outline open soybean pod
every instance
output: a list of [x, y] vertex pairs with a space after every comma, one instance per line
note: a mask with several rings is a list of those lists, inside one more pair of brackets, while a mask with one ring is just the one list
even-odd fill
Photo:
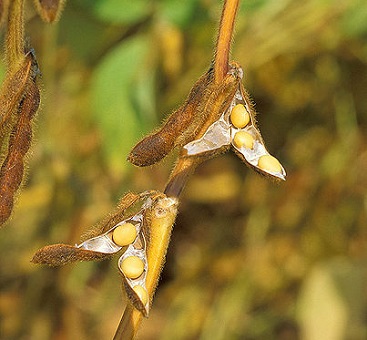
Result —
[[285, 170], [276, 158], [270, 155], [266, 148], [260, 132], [256, 124], [255, 112], [252, 106], [249, 96], [241, 83], [239, 83], [237, 90], [218, 120], [211, 124], [201, 137], [185, 145], [183, 155], [188, 156], [208, 155], [218, 153], [232, 145], [237, 155], [250, 167], [261, 174], [277, 179], [285, 180], [286, 174]]
[[[118, 223], [106, 232], [98, 236], [86, 240], [78, 245], [73, 246], [64, 244], [57, 244], [44, 247], [37, 251], [32, 260], [33, 263], [50, 265], [51, 266], [59, 266], [78, 261], [92, 261], [105, 259], [124, 249], [126, 250], [128, 245], [136, 241], [142, 224], [143, 216], [141, 212]], [[121, 237], [121, 231], [125, 226], [129, 226], [130, 232], [126, 234]]]
[[[145, 192], [139, 195], [131, 193], [126, 194], [121, 200], [116, 211], [104, 221], [101, 229], [106, 229], [102, 234], [89, 238], [78, 245], [73, 246], [62, 244], [58, 244], [44, 247], [37, 251], [31, 262], [42, 264], [47, 264], [53, 266], [58, 266], [77, 261], [87, 261], [104, 259], [122, 250], [126, 250], [129, 246], [133, 244], [137, 247], [141, 247], [140, 233], [143, 223], [145, 210], [150, 206], [152, 201], [150, 195], [156, 195], [155, 191], [150, 192]], [[142, 207], [138, 212], [124, 218], [125, 211], [140, 200], [145, 200]]]
[[[118, 223], [105, 233], [101, 235], [88, 239], [80, 244], [74, 246], [63, 244], [57, 244], [44, 247], [37, 251], [32, 260], [33, 263], [50, 265], [51, 266], [59, 266], [78, 261], [92, 261], [105, 259], [118, 252], [127, 248], [131, 244], [138, 242], [139, 238], [139, 234], [143, 219], [143, 213], [139, 212], [133, 216]], [[128, 229], [128, 233], [120, 230], [122, 229]]]
[[180, 136], [185, 135], [185, 131], [192, 125], [198, 108], [202, 101], [203, 96], [207, 95], [207, 89], [212, 81], [213, 77], [212, 69], [211, 69], [201, 77], [199, 79], [194, 85], [189, 94], [184, 104], [178, 109], [171, 114], [163, 124], [159, 130], [143, 138], [131, 151], [128, 157], [128, 161], [135, 165], [142, 167], [152, 165], [158, 162], [171, 152], [173, 148], [177, 145], [176, 142]]
[[38, 12], [40, 16], [45, 22], [50, 23], [54, 22], [58, 20], [63, 9], [65, 4], [66, 0], [34, 0], [35, 5]]

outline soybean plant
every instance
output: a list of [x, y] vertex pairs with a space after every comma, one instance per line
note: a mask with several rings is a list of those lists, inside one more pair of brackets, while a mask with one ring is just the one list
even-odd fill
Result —
[[[121, 199], [115, 210], [104, 219], [78, 245], [56, 244], [46, 246], [36, 252], [32, 260], [34, 263], [58, 266], [77, 261], [103, 260], [121, 254], [117, 262], [128, 303], [115, 335], [115, 339], [134, 339], [142, 317], [148, 316], [163, 265], [178, 207], [180, 195], [189, 177], [195, 170], [198, 164], [232, 149], [247, 166], [264, 176], [277, 180], [285, 180], [287, 174], [279, 161], [268, 152], [256, 121], [256, 113], [249, 95], [243, 85], [243, 70], [237, 62], [229, 62], [229, 54], [235, 19], [239, 0], [226, 0], [224, 4], [214, 58], [208, 69], [193, 86], [182, 106], [171, 114], [158, 130], [143, 138], [131, 151], [127, 159], [133, 164], [140, 167], [149, 166], [159, 162], [175, 148], [178, 153], [178, 159], [163, 191], [147, 191], [140, 193], [127, 193]], [[39, 107], [40, 97], [37, 79], [39, 72], [34, 52], [24, 42], [24, 23], [23, 14], [24, 0], [2, 1], [8, 23], [7, 28], [6, 50], [8, 72], [0, 92], [0, 127], [1, 149], [6, 155], [0, 171], [0, 223], [5, 222], [11, 213], [15, 194], [22, 181], [25, 155], [30, 147], [32, 132], [31, 122]], [[63, 0], [35, 1], [36, 9], [44, 21], [52, 22], [58, 19], [65, 4]]]

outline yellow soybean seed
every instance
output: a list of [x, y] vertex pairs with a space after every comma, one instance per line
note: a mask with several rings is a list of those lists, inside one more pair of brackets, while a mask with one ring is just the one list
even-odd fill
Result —
[[135, 279], [137, 278], [143, 273], [144, 269], [144, 263], [139, 257], [135, 256], [131, 256], [126, 258], [121, 262], [120, 267], [125, 276], [131, 279]]
[[131, 223], [125, 223], [115, 228], [112, 235], [113, 240], [117, 245], [121, 246], [125, 246], [130, 244], [133, 243], [136, 238], [137, 234], [135, 226]]
[[148, 299], [148, 294], [146, 290], [143, 286], [139, 285], [137, 285], [133, 287], [133, 289], [138, 296], [141, 301], [145, 307], [146, 303], [147, 305]]
[[254, 145], [254, 137], [249, 133], [245, 131], [240, 131], [236, 133], [233, 139], [233, 144], [238, 148], [244, 147], [248, 149], [252, 149]]
[[242, 128], [246, 126], [250, 121], [250, 117], [249, 114], [243, 104], [238, 104], [232, 109], [231, 113], [230, 118], [233, 125], [237, 128]]
[[274, 157], [270, 155], [264, 155], [259, 158], [258, 165], [259, 168], [265, 171], [273, 173], [281, 173], [282, 171], [282, 167], [279, 161]]

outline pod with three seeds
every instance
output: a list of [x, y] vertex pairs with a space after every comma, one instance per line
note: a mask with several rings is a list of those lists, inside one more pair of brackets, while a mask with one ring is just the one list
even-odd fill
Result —
[[250, 167], [261, 174], [276, 179], [285, 180], [286, 173], [279, 161], [268, 152], [260, 132], [257, 126], [255, 118], [256, 114], [251, 104], [249, 97], [241, 82], [237, 90], [232, 99], [222, 113], [218, 120], [211, 124], [201, 137], [187, 144], [183, 148], [183, 156], [188, 157], [202, 155], [209, 155], [222, 150], [231, 145], [238, 156]]

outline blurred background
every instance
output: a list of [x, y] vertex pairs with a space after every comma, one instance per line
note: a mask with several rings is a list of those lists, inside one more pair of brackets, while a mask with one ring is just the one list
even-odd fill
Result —
[[[150, 316], [142, 325], [138, 340], [202, 339], [358, 340], [367, 338], [367, 9], [365, 0], [242, 0], [238, 15], [232, 57], [244, 67], [244, 84], [256, 103], [259, 125], [269, 151], [281, 161], [288, 173], [287, 182], [275, 184], [250, 171], [232, 152], [202, 164], [185, 188], [166, 263]], [[41, 22], [29, 0], [26, 7], [26, 31], [36, 52], [42, 75], [42, 106], [35, 125], [35, 141], [29, 159], [27, 178], [11, 220], [0, 232], [0, 339], [112, 339], [125, 304], [116, 259], [97, 263], [79, 263], [59, 268], [39, 267], [29, 262], [39, 247], [54, 243], [78, 244], [82, 235], [109, 212], [126, 191], [163, 190], [176, 155], [169, 156], [160, 165], [140, 170], [125, 161], [129, 150], [146, 133], [157, 127], [167, 114], [179, 106], [198, 77], [206, 71], [211, 61], [222, 3], [217, 0], [134, 0], [69, 0], [58, 24], [50, 25]]]

